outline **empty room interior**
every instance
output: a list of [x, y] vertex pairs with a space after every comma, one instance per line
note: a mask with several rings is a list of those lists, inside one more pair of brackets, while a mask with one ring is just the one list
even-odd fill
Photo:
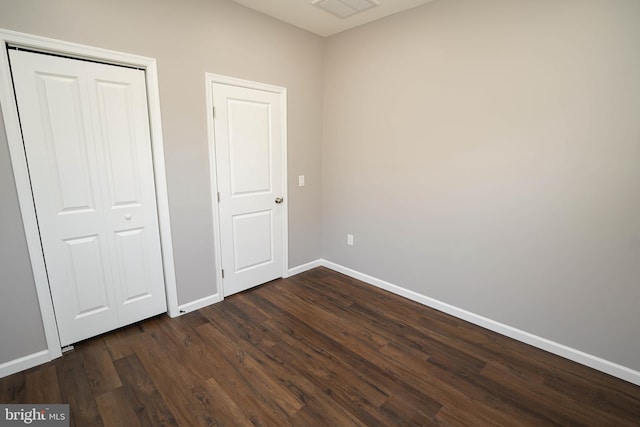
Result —
[[636, 425], [640, 418], [640, 4], [637, 0], [47, 0], [0, 0], [0, 175], [0, 404], [69, 404], [72, 425]]

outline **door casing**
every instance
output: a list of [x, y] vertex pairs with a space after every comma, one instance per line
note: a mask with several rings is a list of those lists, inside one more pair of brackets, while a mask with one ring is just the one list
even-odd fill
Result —
[[[282, 116], [282, 179], [283, 185], [282, 196], [288, 202], [287, 143], [287, 88], [210, 73], [205, 73], [205, 78], [208, 138], [210, 162], [210, 182], [214, 228], [215, 261], [216, 267], [216, 281], [218, 288], [217, 294], [222, 296], [223, 279], [222, 274], [222, 251], [218, 194], [218, 185], [216, 171], [216, 145], [214, 126], [214, 106], [212, 92], [212, 83], [217, 83], [271, 92], [279, 94], [281, 100]], [[289, 203], [287, 202], [282, 212], [283, 266], [283, 277], [288, 277], [288, 209]]]
[[12, 364], [9, 371], [0, 373], [5, 375], [35, 366], [61, 356], [62, 352], [46, 273], [44, 256], [40, 244], [40, 239], [22, 139], [6, 46], [15, 46], [42, 52], [120, 65], [136, 67], [145, 70], [153, 161], [161, 246], [168, 312], [172, 318], [179, 315], [169, 212], [162, 133], [156, 59], [109, 50], [1, 29], [0, 30], [0, 102], [7, 135], [11, 161], [35, 284], [42, 317], [47, 345], [47, 351], [24, 357], [19, 363]]

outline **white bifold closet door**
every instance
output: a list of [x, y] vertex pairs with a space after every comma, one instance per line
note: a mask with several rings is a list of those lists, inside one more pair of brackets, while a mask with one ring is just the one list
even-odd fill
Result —
[[32, 189], [47, 272], [61, 342], [64, 346], [166, 311], [166, 302], [157, 213], [144, 71], [123, 67], [23, 51], [10, 50], [10, 60]]

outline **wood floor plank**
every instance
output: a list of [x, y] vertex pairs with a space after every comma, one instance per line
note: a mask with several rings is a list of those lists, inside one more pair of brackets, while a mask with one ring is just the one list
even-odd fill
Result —
[[[346, 324], [341, 324], [339, 328], [334, 327], [335, 318], [331, 318], [309, 306], [290, 304], [288, 299], [280, 292], [266, 295], [274, 305], [274, 310], [282, 310], [285, 306], [292, 314], [292, 322], [288, 326], [299, 329], [303, 324], [310, 332], [299, 338], [304, 340], [310, 337], [313, 341], [313, 345], [326, 350], [333, 354], [340, 354], [340, 359], [347, 360], [352, 369], [356, 371], [361, 375], [369, 378], [383, 390], [389, 394], [400, 392], [404, 394], [406, 399], [413, 402], [416, 408], [434, 414], [440, 409], [440, 404], [422, 390], [417, 389], [403, 381], [398, 381], [398, 371], [385, 359], [379, 356], [378, 348], [370, 348], [353, 334], [351, 326]], [[321, 334], [314, 334], [310, 330], [317, 329]], [[367, 353], [367, 358], [360, 356], [360, 352]]]
[[79, 351], [74, 350], [65, 354], [64, 356], [54, 362], [55, 364], [62, 402], [70, 404], [70, 424], [74, 426], [102, 426], [103, 424], [84, 364], [82, 356]]
[[[289, 416], [299, 410], [303, 405], [291, 391], [277, 382], [276, 378], [270, 378], [257, 362], [239, 346], [229, 339], [211, 324], [206, 324], [197, 329], [225, 353], [227, 359], [231, 365], [229, 369], [235, 372], [239, 377], [236, 383], [246, 389], [247, 397], [253, 406], [266, 409], [278, 424], [286, 424]], [[269, 400], [267, 396], [273, 396]]]
[[25, 393], [22, 399], [25, 401], [36, 404], [56, 404], [63, 403], [61, 396], [56, 369], [53, 364], [46, 364], [26, 373]]
[[223, 366], [214, 362], [215, 358], [213, 354], [206, 355], [194, 347], [191, 336], [180, 330], [181, 322], [167, 322], [168, 319], [153, 319], [145, 323], [146, 333], [133, 343], [136, 355], [148, 373], [166, 405], [179, 426], [200, 425], [196, 420], [205, 418], [207, 414], [202, 412], [202, 406], [195, 398], [191, 390], [209, 377], [206, 375], [202, 377], [201, 372], [210, 373]]
[[136, 399], [140, 404], [146, 413], [153, 426], [176, 426], [178, 425], [173, 415], [169, 409], [166, 403], [158, 391], [153, 381], [135, 353], [119, 359], [114, 362], [115, 367], [125, 386], [131, 391], [132, 397]]
[[539, 426], [543, 425], [640, 426], [640, 391], [639, 387], [405, 299], [322, 267], [285, 279], [279, 279], [175, 319], [162, 315], [74, 345], [76, 349], [49, 363], [0, 379], [0, 403], [70, 403], [72, 426], [489, 426]]
[[503, 425], [512, 425], [517, 420], [522, 420], [531, 425], [541, 425], [543, 420], [536, 416], [506, 403], [492, 392], [468, 381], [465, 377], [437, 366], [433, 365], [426, 361], [412, 359], [410, 355], [401, 349], [396, 349], [393, 345], [385, 349], [385, 354], [389, 355], [394, 362], [407, 371], [409, 375], [414, 377], [417, 384], [422, 388], [432, 389], [438, 400], [442, 405], [444, 409], [458, 407], [461, 401], [465, 401], [465, 411], [470, 412], [478, 422], [497, 422]]
[[85, 369], [93, 394], [97, 396], [105, 392], [121, 387], [122, 383], [114, 366], [112, 358], [102, 336], [95, 339], [83, 342], [77, 350], [82, 356], [84, 363]]
[[137, 427], [152, 427], [153, 425], [147, 414], [144, 410], [144, 407], [135, 397], [128, 388], [121, 387], [106, 392], [96, 397], [96, 401], [102, 420], [106, 426]]
[[0, 390], [0, 402], [9, 404], [16, 403], [25, 402], [27, 392], [26, 385], [26, 373], [41, 369], [41, 367], [36, 367], [29, 371], [16, 373], [0, 380], [1, 387]]
[[[260, 347], [265, 354], [274, 360], [278, 360], [287, 365], [290, 369], [309, 374], [308, 378], [313, 378], [324, 389], [331, 389], [333, 394], [343, 393], [347, 398], [365, 400], [377, 407], [387, 400], [388, 395], [378, 387], [364, 380], [347, 364], [336, 358], [324, 348], [310, 344], [310, 341], [300, 339], [300, 335], [291, 328], [283, 324], [277, 319], [272, 319], [262, 324], [264, 335], [278, 344], [267, 347]], [[253, 345], [258, 346], [261, 341], [254, 341]], [[233, 304], [237, 303], [239, 299], [234, 299]]]
[[204, 411], [207, 415], [207, 419], [203, 420], [203, 424], [222, 426], [235, 426], [240, 427], [258, 425], [257, 419], [251, 419], [247, 418], [246, 413], [242, 411], [226, 391], [213, 377], [204, 382], [202, 386], [197, 386], [192, 390], [197, 400], [202, 404]]
[[617, 417], [614, 412], [604, 412], [597, 410], [587, 415], [570, 395], [551, 390], [539, 384], [532, 384], [524, 378], [512, 375], [510, 371], [502, 364], [491, 362], [482, 370], [482, 376], [494, 382], [505, 386], [505, 390], [514, 398], [522, 402], [527, 402], [534, 407], [546, 407], [545, 413], [548, 418], [564, 425], [576, 422], [586, 424], [598, 422], [604, 425], [625, 425], [625, 420]]
[[[637, 420], [640, 420], [640, 405], [638, 405], [639, 393], [638, 386], [610, 377], [604, 379], [598, 378], [591, 381], [583, 375], [577, 376], [572, 376], [568, 374], [556, 374], [545, 376], [544, 382], [544, 386], [571, 397], [582, 405], [587, 406], [610, 413], [626, 413], [635, 416]], [[601, 377], [600, 372], [594, 372], [594, 377]]]
[[[351, 389], [342, 395], [337, 373], [323, 363], [315, 365], [313, 360], [300, 359], [300, 352], [296, 351], [294, 356], [284, 350], [280, 343], [272, 344], [277, 341], [281, 341], [283, 337], [266, 327], [271, 321], [263, 322], [259, 333], [257, 328], [252, 328], [247, 324], [233, 323], [232, 318], [241, 323], [244, 316], [236, 310], [230, 308], [234, 304], [230, 304], [225, 312], [230, 315], [221, 318], [216, 318], [216, 325], [228, 331], [238, 330], [240, 334], [248, 338], [242, 349], [253, 356], [256, 361], [265, 366], [280, 383], [287, 387], [306, 406], [321, 407], [330, 406], [335, 414], [340, 419], [355, 419], [354, 414], [369, 425], [381, 425], [380, 421], [361, 410], [367, 403], [358, 391]], [[358, 406], [350, 405], [351, 411], [347, 411], [341, 403], [341, 398], [347, 395], [350, 402], [358, 401]], [[299, 419], [307, 417], [314, 412], [307, 408], [302, 410], [292, 419]], [[230, 299], [237, 303], [242, 300], [242, 296], [238, 295]], [[322, 365], [322, 372], [327, 375], [317, 375], [319, 370], [313, 368]], [[350, 383], [348, 378], [341, 378], [344, 384]], [[297, 362], [302, 362], [302, 369], [298, 369]], [[326, 389], [330, 390], [330, 397], [325, 394]], [[246, 328], [252, 331], [242, 332]], [[246, 307], [256, 307], [250, 304]], [[292, 376], [293, 371], [298, 374]], [[330, 381], [334, 377], [337, 381]], [[318, 382], [318, 376], [322, 377]]]
[[128, 327], [119, 329], [103, 335], [102, 337], [111, 357], [114, 361], [126, 356], [133, 354], [134, 350], [131, 345], [131, 340], [135, 340], [137, 336], [144, 333], [141, 323], [137, 323]]
[[339, 406], [329, 404], [323, 399], [317, 399], [313, 398], [308, 401], [304, 407], [291, 417], [290, 424], [296, 426], [342, 426], [347, 427], [351, 426], [358, 427], [367, 427], [367, 425]]

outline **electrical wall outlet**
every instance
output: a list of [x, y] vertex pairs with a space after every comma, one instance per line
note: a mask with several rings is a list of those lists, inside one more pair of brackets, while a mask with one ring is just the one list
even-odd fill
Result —
[[353, 246], [354, 244], [354, 236], [352, 234], [348, 234], [347, 237], [347, 245]]

